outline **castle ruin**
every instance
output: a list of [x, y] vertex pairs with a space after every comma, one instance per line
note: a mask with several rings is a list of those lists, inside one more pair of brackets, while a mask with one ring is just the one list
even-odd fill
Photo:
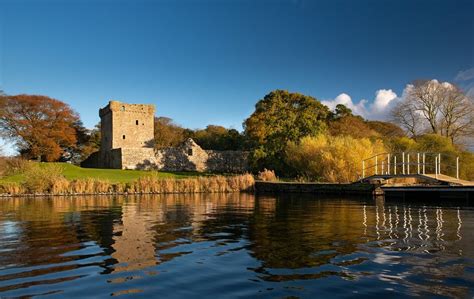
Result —
[[101, 146], [99, 151], [94, 153], [81, 163], [82, 167], [125, 169], [135, 169], [146, 170], [151, 169], [167, 171], [232, 172], [243, 172], [247, 170], [247, 161], [248, 153], [240, 151], [224, 151], [204, 150], [190, 138], [177, 147], [171, 147], [154, 150], [154, 119], [155, 109], [154, 105], [138, 104], [128, 104], [115, 101], [110, 101], [108, 105], [99, 111], [101, 122]]

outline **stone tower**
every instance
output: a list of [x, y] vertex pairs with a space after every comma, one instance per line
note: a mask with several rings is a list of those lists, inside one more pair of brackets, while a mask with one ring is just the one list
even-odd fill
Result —
[[154, 132], [154, 117], [155, 109], [154, 105], [138, 104], [128, 104], [115, 101], [110, 101], [108, 105], [100, 110], [99, 113], [101, 120], [101, 151], [103, 152], [121, 148], [153, 148]]

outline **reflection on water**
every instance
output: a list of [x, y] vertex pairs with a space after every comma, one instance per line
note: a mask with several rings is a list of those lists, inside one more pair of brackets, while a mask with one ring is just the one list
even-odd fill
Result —
[[152, 295], [167, 297], [188, 297], [194, 294], [225, 297], [309, 297], [320, 296], [346, 297], [355, 295], [376, 297], [380, 295], [470, 297], [474, 296], [474, 210], [467, 206], [441, 206], [431, 203], [419, 204], [355, 198], [319, 198], [312, 196], [255, 197], [248, 194], [223, 195], [179, 195], [128, 197], [85, 197], [42, 199], [0, 199], [0, 297], [47, 295], [51, 297], [118, 296], [148, 297]]

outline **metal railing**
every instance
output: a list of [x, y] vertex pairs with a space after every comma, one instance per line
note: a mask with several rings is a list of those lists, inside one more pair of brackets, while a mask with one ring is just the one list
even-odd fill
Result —
[[[362, 178], [372, 175], [401, 175], [420, 174], [433, 173], [436, 178], [441, 174], [442, 156], [447, 156], [446, 154], [427, 152], [397, 152], [393, 153], [381, 153], [362, 160]], [[459, 157], [455, 156], [455, 166], [448, 164], [443, 164], [443, 169], [455, 169], [455, 175], [458, 180], [459, 178]]]

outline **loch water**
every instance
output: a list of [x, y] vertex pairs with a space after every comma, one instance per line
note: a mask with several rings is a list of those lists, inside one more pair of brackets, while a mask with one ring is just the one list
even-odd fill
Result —
[[393, 298], [419, 296], [433, 298], [472, 298], [474, 294], [474, 208], [465, 202], [433, 202], [419, 199], [406, 202], [358, 197], [325, 197], [309, 195], [198, 194], [188, 195], [102, 196], [39, 198], [0, 198], [0, 297], [99, 298], [111, 296], [141, 298], [321, 298], [380, 297]]

